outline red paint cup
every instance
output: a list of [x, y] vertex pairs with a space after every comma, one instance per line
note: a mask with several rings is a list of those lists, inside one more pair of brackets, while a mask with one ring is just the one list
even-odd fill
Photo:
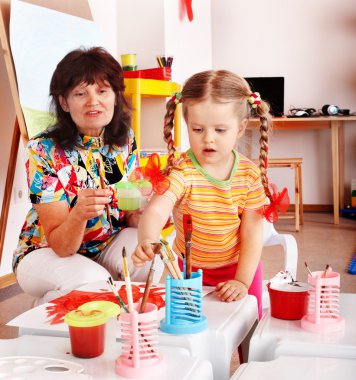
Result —
[[99, 356], [104, 352], [105, 346], [105, 334], [112, 334], [113, 340], [116, 341], [115, 329], [112, 329], [107, 332], [106, 331], [107, 322], [113, 321], [120, 312], [120, 307], [115, 303], [101, 300], [88, 302], [82, 305], [76, 310], [70, 312], [65, 315], [64, 322], [68, 325], [72, 352], [73, 355], [81, 358], [91, 358]]
[[74, 356], [82, 358], [92, 358], [100, 355], [104, 352], [105, 342], [105, 326], [108, 318], [104, 312], [97, 310], [93, 310], [86, 314], [80, 310], [75, 310], [66, 314], [64, 322], [68, 324], [72, 353]]
[[270, 298], [270, 302], [271, 316], [275, 318], [287, 320], [298, 320], [302, 318], [307, 312], [308, 304], [308, 288], [307, 284], [299, 283], [301, 285], [300, 287], [287, 284], [283, 284], [277, 285], [268, 283], [267, 286], [269, 293]]

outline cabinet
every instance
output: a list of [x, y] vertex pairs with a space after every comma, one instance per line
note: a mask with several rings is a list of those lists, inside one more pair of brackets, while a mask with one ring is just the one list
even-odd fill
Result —
[[[132, 105], [132, 127], [134, 131], [138, 149], [140, 152], [141, 144], [141, 101], [142, 97], [169, 97], [173, 95], [173, 93], [181, 91], [181, 85], [177, 83], [169, 81], [137, 78], [124, 78], [125, 88], [125, 96], [131, 97]], [[176, 110], [174, 122], [174, 141], [176, 147], [180, 147], [181, 140], [180, 125], [180, 113], [178, 109]], [[162, 115], [162, 121], [164, 116]]]

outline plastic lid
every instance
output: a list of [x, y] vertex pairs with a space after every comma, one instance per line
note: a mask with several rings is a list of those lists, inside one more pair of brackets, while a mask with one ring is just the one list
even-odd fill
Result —
[[87, 313], [80, 310], [73, 310], [65, 315], [64, 322], [70, 326], [77, 327], [92, 327], [102, 325], [106, 323], [109, 317], [103, 312], [99, 310], [93, 310]]
[[76, 310], [70, 312], [65, 315], [64, 322], [70, 326], [79, 327], [89, 327], [98, 326], [104, 324], [111, 318], [118, 315], [120, 312], [120, 306], [115, 303], [108, 301], [92, 301], [82, 305]]
[[119, 315], [121, 310], [119, 305], [113, 302], [102, 300], [96, 300], [98, 301], [94, 301], [88, 302], [78, 307], [78, 311], [79, 309], [85, 313], [89, 313], [94, 310], [98, 310], [104, 312], [107, 316], [109, 318], [115, 317]]
[[116, 189], [135, 189], [135, 187], [131, 182], [127, 181], [122, 181], [118, 182], [114, 185]]

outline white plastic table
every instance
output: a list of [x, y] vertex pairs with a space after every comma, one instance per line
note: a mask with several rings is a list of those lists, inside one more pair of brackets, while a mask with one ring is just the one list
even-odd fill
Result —
[[[117, 347], [111, 347], [98, 357], [90, 359], [81, 359], [70, 355], [70, 338], [47, 336], [34, 336], [24, 335], [14, 339], [10, 339], [0, 340], [0, 379], [30, 379], [41, 380], [45, 379], [72, 380], [119, 380], [128, 379], [116, 374], [115, 369], [115, 360], [120, 354], [120, 343], [117, 343]], [[161, 346], [159, 349], [165, 358], [165, 365], [163, 371], [150, 377], [149, 369], [145, 375], [144, 380], [189, 380], [212, 380], [213, 376], [211, 363], [206, 360], [202, 360], [191, 356], [187, 350]], [[51, 372], [42, 370], [42, 375], [34, 377], [34, 371], [39, 369], [39, 361], [42, 368], [48, 366], [44, 359], [30, 360], [26, 357], [31, 356], [45, 358], [53, 358], [76, 363], [84, 367], [84, 371], [78, 374], [78, 371], [58, 371]], [[4, 370], [6, 360], [1, 358], [17, 356], [16, 363], [12, 376], [4, 376], [9, 373]], [[65, 361], [63, 367], [68, 366]]]
[[264, 314], [260, 322], [257, 326], [250, 341], [249, 354], [248, 361], [269, 361], [282, 355], [295, 356], [309, 356], [350, 359], [356, 359], [356, 294], [350, 294], [340, 293], [340, 316], [345, 319], [345, 328], [341, 331], [329, 333], [316, 333], [307, 331], [302, 329], [300, 320], [294, 321], [290, 321], [278, 319], [271, 317], [269, 310]]
[[230, 380], [302, 380], [314, 380], [318, 379], [327, 380], [333, 380], [337, 379], [348, 380], [354, 380], [356, 375], [356, 361], [348, 359], [315, 357], [299, 357], [281, 356], [274, 360], [266, 362], [250, 362], [246, 364], [242, 364], [233, 375]]
[[[194, 334], [175, 335], [159, 332], [159, 343], [166, 346], [171, 346], [184, 348], [188, 349], [191, 355], [206, 360], [210, 361], [213, 367], [214, 379], [219, 380], [229, 379], [230, 373], [230, 364], [232, 354], [243, 341], [255, 323], [258, 317], [257, 302], [255, 296], [247, 296], [243, 299], [239, 301], [229, 303], [221, 302], [213, 293], [208, 293], [213, 291], [214, 287], [204, 287], [204, 293], [207, 294], [203, 299], [203, 315], [208, 319], [208, 329], [204, 331]], [[45, 309], [49, 304], [41, 305], [22, 314], [8, 323], [8, 325], [19, 327], [19, 334], [63, 336], [68, 336], [68, 330], [65, 324], [51, 325], [46, 321], [46, 313]], [[106, 282], [96, 282], [77, 289], [85, 291], [95, 291], [108, 288]], [[164, 318], [164, 309], [162, 308], [159, 313], [159, 319]]]

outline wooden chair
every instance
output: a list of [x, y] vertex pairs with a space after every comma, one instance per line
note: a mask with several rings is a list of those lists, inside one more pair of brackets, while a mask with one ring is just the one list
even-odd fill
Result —
[[280, 216], [281, 219], [295, 219], [295, 228], [298, 232], [300, 228], [300, 224], [303, 224], [303, 212], [302, 189], [302, 166], [303, 158], [270, 158], [268, 161], [268, 168], [289, 168], [294, 170], [295, 174], [295, 208], [294, 213], [287, 212], [285, 216]]

